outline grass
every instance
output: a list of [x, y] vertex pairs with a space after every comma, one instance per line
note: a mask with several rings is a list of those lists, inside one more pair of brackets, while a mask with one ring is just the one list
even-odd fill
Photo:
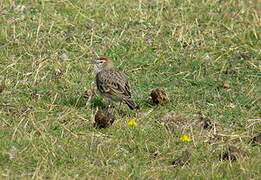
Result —
[[[176, 1], [166, 0], [139, 1], [129, 0], [98, 1], [64, 0], [59, 1], [45, 0], [34, 1], [18, 0], [2, 0], [0, 4], [0, 80], [2, 88], [0, 99], [0, 173], [1, 179], [143, 179], [257, 179], [261, 178], [260, 157], [260, 145], [254, 147], [248, 142], [252, 137], [261, 133], [260, 118], [260, 66], [261, 54], [260, 1], [232, 0], [225, 1], [213, 0]], [[110, 128], [100, 130], [93, 128], [93, 117], [96, 110], [83, 99], [84, 92], [93, 86], [93, 69], [87, 61], [98, 56], [111, 57], [117, 66], [128, 74], [133, 90], [133, 95], [142, 108], [136, 112], [123, 108], [115, 113], [116, 121]], [[219, 160], [219, 154], [225, 151], [227, 145], [234, 145], [246, 151], [249, 157], [233, 162]], [[171, 96], [169, 104], [152, 107], [148, 102], [150, 91], [155, 88], [165, 88]], [[185, 149], [191, 153], [190, 165], [186, 167], [172, 167], [171, 162], [182, 154]], [[200, 117], [199, 112], [218, 125], [215, 130], [205, 130], [199, 122]], [[188, 134], [193, 141], [185, 142], [179, 140], [182, 134]], [[128, 120], [136, 120], [139, 126], [127, 127]], [[99, 98], [95, 97], [90, 103], [101, 104]]]

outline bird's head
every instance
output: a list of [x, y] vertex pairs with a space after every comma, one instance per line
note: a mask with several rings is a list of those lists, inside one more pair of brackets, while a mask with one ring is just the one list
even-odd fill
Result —
[[112, 67], [113, 67], [113, 63], [112, 63], [111, 59], [103, 57], [98, 58], [93, 60], [91, 60], [91, 62], [94, 66], [94, 68], [96, 72], [97, 73], [103, 70], [108, 69]]

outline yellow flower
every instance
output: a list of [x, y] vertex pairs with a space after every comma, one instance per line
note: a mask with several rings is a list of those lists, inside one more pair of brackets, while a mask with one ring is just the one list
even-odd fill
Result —
[[191, 139], [188, 135], [183, 134], [182, 136], [181, 134], [180, 140], [184, 142], [188, 142], [192, 140]]
[[131, 120], [128, 122], [128, 126], [137, 126], [137, 122], [135, 120]]

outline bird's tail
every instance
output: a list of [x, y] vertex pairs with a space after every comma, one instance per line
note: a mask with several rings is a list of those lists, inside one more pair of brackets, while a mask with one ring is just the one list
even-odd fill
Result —
[[127, 99], [129, 100], [125, 100], [126, 103], [131, 110], [138, 109], [140, 109], [139, 105], [138, 105], [131, 99]]

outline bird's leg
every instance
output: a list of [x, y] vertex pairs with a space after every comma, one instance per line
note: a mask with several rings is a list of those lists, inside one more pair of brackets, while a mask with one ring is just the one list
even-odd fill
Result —
[[123, 107], [123, 103], [124, 102], [120, 101], [118, 107], [120, 107], [116, 110], [118, 110], [118, 114], [124, 114], [124, 111], [122, 107]]
[[116, 106], [113, 105], [113, 101], [112, 100], [108, 100], [109, 102], [108, 108], [109, 107], [110, 108], [114, 108]]

